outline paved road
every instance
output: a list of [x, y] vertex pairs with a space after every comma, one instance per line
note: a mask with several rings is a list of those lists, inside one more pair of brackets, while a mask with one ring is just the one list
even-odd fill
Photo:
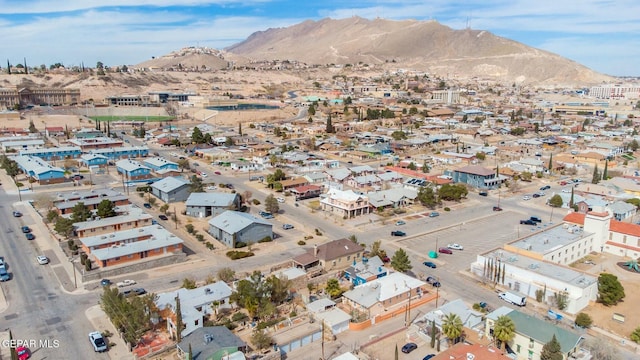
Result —
[[[0, 191], [0, 227], [0, 254], [5, 257], [12, 279], [1, 285], [9, 306], [1, 315], [3, 329], [10, 329], [16, 338], [36, 341], [37, 347], [30, 347], [34, 359], [77, 359], [86, 358], [86, 354], [93, 352], [86, 335], [93, 329], [84, 315], [84, 309], [97, 303], [97, 294], [71, 295], [64, 292], [54, 272], [54, 268], [62, 266], [57, 258], [51, 256], [52, 264], [39, 266], [34, 257], [42, 253], [35, 241], [28, 241], [20, 230], [20, 226], [27, 225], [33, 228], [37, 236], [43, 236], [41, 232], [35, 231], [40, 220], [33, 217], [23, 204], [15, 206], [26, 215], [18, 219], [12, 216], [13, 204], [17, 197], [7, 195], [4, 191]], [[105, 354], [92, 357], [97, 359], [109, 357]]]

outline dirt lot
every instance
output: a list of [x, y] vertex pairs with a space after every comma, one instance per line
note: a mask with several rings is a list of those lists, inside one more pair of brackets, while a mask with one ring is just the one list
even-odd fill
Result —
[[[597, 265], [578, 264], [575, 268], [592, 273], [596, 275], [602, 272], [606, 272], [616, 275], [624, 288], [626, 296], [622, 302], [615, 306], [607, 307], [600, 304], [592, 304], [583, 311], [593, 318], [594, 325], [622, 337], [628, 338], [631, 332], [640, 325], [640, 312], [637, 311], [637, 307], [640, 302], [640, 273], [633, 273], [620, 268], [617, 263], [626, 261], [626, 259], [607, 254], [590, 256], [591, 260]], [[622, 314], [625, 318], [624, 323], [618, 322], [612, 319], [614, 313]]]

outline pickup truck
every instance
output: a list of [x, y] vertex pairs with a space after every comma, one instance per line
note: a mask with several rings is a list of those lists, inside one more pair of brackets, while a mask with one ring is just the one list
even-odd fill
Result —
[[116, 283], [117, 287], [123, 287], [130, 286], [136, 284], [136, 281], [132, 280], [123, 280], [123, 281]]

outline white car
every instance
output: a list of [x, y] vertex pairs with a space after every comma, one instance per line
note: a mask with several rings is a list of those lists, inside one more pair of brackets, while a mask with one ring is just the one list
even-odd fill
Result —
[[38, 257], [37, 255], [37, 261], [40, 265], [44, 265], [49, 263], [50, 261], [47, 257], [43, 255], [39, 255]]
[[107, 350], [107, 344], [101, 333], [97, 331], [96, 331], [89, 333], [89, 339], [93, 347], [95, 352], [103, 352]]
[[571, 193], [571, 189], [568, 189], [566, 188], [561, 190], [563, 191], [561, 192], [566, 193]]
[[284, 203], [285, 201], [285, 199], [281, 197], [279, 197], [276, 199], [278, 203]]
[[136, 284], [136, 281], [127, 279], [117, 283], [117, 287], [123, 287], [130, 286]]
[[523, 195], [523, 200], [529, 200], [532, 198], [530, 196], [526, 195], [524, 197]]
[[454, 244], [449, 244], [446, 246], [450, 249], [457, 250], [463, 250], [463, 246], [460, 245], [456, 243], [452, 243]]
[[202, 173], [201, 176], [201, 177], [206, 178], [208, 175], [206, 173]]

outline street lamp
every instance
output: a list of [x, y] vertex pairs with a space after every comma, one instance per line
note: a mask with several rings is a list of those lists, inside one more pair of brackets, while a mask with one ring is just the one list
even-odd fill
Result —
[[74, 257], [72, 256], [73, 257], [69, 257], [69, 261], [73, 269], [74, 279], [74, 285], [77, 290], [77, 284], [76, 269], [74, 263], [73, 264]]

